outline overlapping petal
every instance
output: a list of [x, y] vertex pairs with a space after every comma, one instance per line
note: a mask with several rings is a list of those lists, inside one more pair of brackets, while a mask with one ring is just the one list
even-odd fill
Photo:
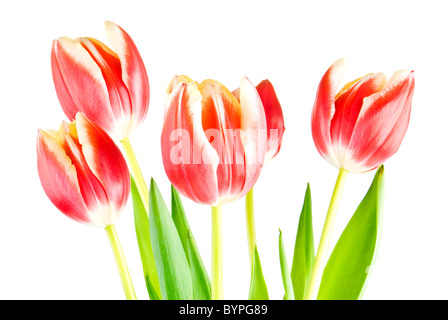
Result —
[[[89, 120], [83, 114], [78, 113], [76, 117], [76, 122], [79, 141], [82, 147], [82, 151], [87, 164], [94, 175], [98, 178], [106, 193], [112, 210], [110, 215], [118, 215], [123, 210], [130, 192], [130, 180], [129, 171], [125, 160], [116, 144], [112, 140], [103, 130]], [[117, 216], [111, 219], [116, 221]]]
[[161, 138], [163, 164], [167, 175], [169, 179], [175, 186], [178, 191], [187, 196], [194, 201], [200, 203], [216, 203], [218, 199], [218, 185], [216, 173], [217, 167], [219, 162], [219, 158], [216, 152], [210, 144], [202, 128], [202, 98], [196, 83], [181, 83], [177, 84], [168, 98], [166, 105], [166, 113]]
[[70, 120], [74, 120], [77, 112], [80, 111], [87, 115], [94, 121], [102, 126], [105, 130], [109, 131], [113, 130], [114, 117], [110, 105], [107, 88], [100, 69], [88, 53], [79, 42], [66, 37], [62, 37], [57, 40], [53, 41], [53, 45], [51, 55], [53, 78], [57, 94], [63, 110]]
[[56, 140], [43, 130], [39, 130], [37, 140], [37, 165], [39, 177], [44, 190], [47, 195], [54, 205], [63, 213], [76, 221], [87, 223], [91, 222], [90, 217], [86, 214], [88, 210], [84, 202], [80, 190], [76, 170], [70, 159], [65, 153]]
[[244, 149], [246, 169], [246, 179], [240, 197], [246, 194], [250, 191], [258, 178], [264, 163], [266, 152], [267, 131], [266, 128], [266, 117], [262, 102], [257, 90], [253, 84], [245, 77], [241, 80], [240, 85], [241, 121], [241, 138]]
[[227, 88], [220, 83], [214, 80], [205, 80], [198, 86], [202, 97], [202, 127], [208, 140], [216, 152], [219, 158], [219, 164], [217, 167], [217, 177], [219, 194], [219, 198], [224, 199], [229, 199], [226, 202], [234, 199], [236, 195], [240, 193], [244, 184], [246, 172], [246, 167], [244, 161], [244, 152], [241, 137], [241, 107], [239, 103]]
[[256, 87], [261, 99], [264, 109], [266, 117], [267, 140], [266, 151], [266, 155], [265, 159], [269, 160], [275, 157], [279, 152], [282, 144], [284, 131], [285, 131], [283, 112], [272, 83], [268, 80], [263, 80]]
[[[376, 167], [382, 163], [382, 159], [389, 157], [397, 152], [407, 130], [410, 118], [411, 109], [415, 83], [414, 71], [398, 71], [394, 75], [388, 82], [384, 89], [366, 98], [358, 121], [354, 129], [353, 137], [348, 147], [352, 154], [353, 159], [363, 163], [364, 167]], [[381, 126], [376, 125], [380, 122]]]
[[140, 54], [133, 40], [126, 31], [116, 24], [110, 21], [105, 22], [107, 36], [113, 47], [118, 57], [121, 64], [122, 80], [128, 89], [132, 105], [133, 122], [132, 125], [134, 128], [146, 118], [149, 103], [150, 91], [149, 82], [146, 69]]
[[322, 78], [317, 91], [316, 98], [312, 113], [312, 134], [314, 142], [319, 153], [332, 164], [336, 166], [339, 165], [334, 155], [331, 146], [331, 133], [330, 135], [331, 122], [335, 112], [335, 98], [337, 93], [337, 89], [342, 78], [345, 65], [344, 60], [340, 59], [333, 64], [327, 71]]

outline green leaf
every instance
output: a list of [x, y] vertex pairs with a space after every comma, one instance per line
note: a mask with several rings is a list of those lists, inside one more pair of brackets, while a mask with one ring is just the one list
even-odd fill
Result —
[[211, 300], [211, 288], [210, 279], [205, 267], [195, 240], [190, 228], [179, 193], [171, 185], [172, 213], [172, 217], [182, 243], [184, 251], [189, 263], [192, 277], [193, 291], [193, 296], [195, 300]]
[[284, 246], [282, 234], [281, 230], [279, 228], [279, 251], [281, 270], [282, 277], [285, 290], [285, 299], [288, 300], [295, 300], [294, 295], [294, 291], [290, 275], [290, 271], [288, 265]]
[[187, 259], [182, 244], [175, 226], [160, 192], [154, 179], [151, 179], [149, 209], [149, 221], [151, 241], [161, 288], [162, 299], [167, 300], [189, 300], [193, 299], [192, 277]]
[[382, 207], [384, 176], [384, 169], [382, 165], [377, 172], [370, 188], [346, 227], [339, 239], [332, 253], [324, 271], [320, 288], [319, 287], [318, 299], [335, 300], [353, 300], [360, 299], [365, 288], [366, 281], [374, 263], [382, 229]]
[[251, 277], [251, 281], [248, 300], [269, 300], [269, 297], [267, 288], [263, 274], [261, 265], [257, 248], [255, 244], [254, 249]]
[[210, 279], [207, 273], [202, 260], [200, 256], [194, 239], [191, 232], [188, 232], [188, 237], [187, 241], [190, 267], [192, 279], [193, 287], [193, 298], [196, 300], [211, 300], [211, 288]]
[[299, 300], [303, 300], [309, 283], [315, 258], [313, 229], [312, 218], [312, 207], [310, 187], [308, 183], [298, 226], [294, 251], [293, 261], [291, 269], [291, 279], [293, 284], [295, 299]]
[[131, 192], [133, 205], [135, 229], [144, 273], [144, 276], [149, 296], [151, 300], [160, 300], [161, 296], [160, 286], [150, 238], [150, 232], [148, 215], [144, 206], [134, 180], [131, 176]]
[[175, 188], [171, 184], [171, 210], [172, 218], [178, 233], [187, 258], [188, 258], [188, 246], [187, 242], [188, 236], [188, 230], [190, 229], [183, 205], [179, 194]]

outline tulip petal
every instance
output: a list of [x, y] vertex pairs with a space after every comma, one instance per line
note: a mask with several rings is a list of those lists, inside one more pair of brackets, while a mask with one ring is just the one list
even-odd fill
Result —
[[219, 197], [222, 204], [234, 200], [241, 191], [244, 185], [246, 166], [245, 167], [244, 151], [240, 135], [241, 133], [241, 109], [240, 104], [227, 88], [217, 81], [213, 80], [205, 80], [198, 86], [202, 97], [202, 124], [204, 132], [219, 156], [219, 163], [217, 170]]
[[63, 110], [66, 115], [70, 120], [74, 119], [77, 112], [77, 106], [66, 84], [66, 82], [60, 68], [58, 61], [58, 57], [59, 47], [58, 40], [54, 40], [52, 45], [51, 58], [51, 66], [53, 79], [56, 90], [57, 95], [60, 102]]
[[182, 75], [177, 75], [173, 77], [168, 86], [167, 89], [166, 93], [169, 95], [179, 83], [184, 82], [182, 83], [187, 83], [187, 84], [195, 82], [190, 78], [188, 76]]
[[73, 220], [98, 226], [103, 227], [103, 223], [90, 214], [88, 209], [85, 205], [78, 183], [77, 173], [75, 167], [70, 159], [66, 154], [55, 138], [42, 130], [39, 130], [37, 141], [37, 167], [42, 186], [49, 199], [60, 211]]
[[132, 111], [133, 127], [137, 126], [140, 122], [144, 120], [148, 111], [150, 92], [149, 82], [145, 66], [137, 48], [130, 36], [119, 26], [107, 20], [105, 24], [107, 36], [120, 60], [122, 72], [122, 79], [128, 89], [132, 103]]
[[102, 76], [106, 85], [112, 113], [114, 117], [115, 128], [111, 134], [116, 135], [118, 140], [120, 140], [128, 136], [131, 125], [132, 117], [131, 119], [132, 113], [131, 101], [128, 89], [122, 79], [122, 72], [119, 58], [117, 56], [111, 49], [101, 42], [92, 38], [85, 37], [77, 39], [88, 53], [89, 53], [94, 62], [98, 65], [102, 73]]
[[93, 121], [109, 132], [113, 132], [114, 128], [114, 116], [111, 112], [108, 91], [102, 75], [101, 70], [88, 53], [79, 42], [66, 37], [63, 37], [53, 42], [52, 55], [52, 70], [57, 94], [63, 110], [70, 120], [74, 119], [78, 111], [82, 112]]
[[110, 223], [114, 223], [118, 218], [125, 206], [130, 192], [130, 177], [128, 168], [126, 162], [119, 149], [113, 141], [104, 131], [89, 120], [83, 114], [79, 113], [76, 116], [76, 127], [79, 139], [86, 162], [93, 173], [103, 186], [109, 200], [109, 204], [112, 206]]
[[[176, 88], [179, 83], [184, 83], [189, 84], [195, 82], [198, 87], [200, 85], [195, 81], [194, 81], [190, 78], [184, 75], [178, 75], [180, 76], [175, 75], [171, 80], [167, 88], [166, 93], [166, 102], [170, 99], [170, 95], [175, 88]], [[167, 109], [170, 105], [169, 103], [165, 103], [164, 115], [165, 113], [166, 115]]]
[[241, 125], [241, 138], [244, 149], [246, 169], [246, 175], [244, 186], [239, 196], [240, 198], [248, 193], [253, 186], [258, 178], [263, 165], [266, 152], [266, 143], [267, 139], [266, 128], [266, 117], [262, 101], [255, 86], [245, 77], [240, 80]]
[[267, 139], [267, 147], [265, 161], [274, 158], [280, 150], [285, 129], [282, 109], [272, 84], [269, 80], [263, 80], [256, 87], [262, 101], [266, 117]]
[[381, 90], [384, 86], [386, 82], [385, 74], [379, 73], [377, 74], [371, 74], [359, 79], [357, 82], [352, 84], [349, 88], [339, 95], [335, 102], [335, 113], [332, 120], [331, 127], [331, 136], [334, 154], [338, 161], [340, 167], [348, 168], [348, 164], [346, 162], [351, 160], [348, 156], [346, 147], [349, 145], [353, 134], [353, 130], [356, 124], [362, 108], [364, 98], [369, 96]]
[[338, 166], [338, 162], [333, 153], [331, 146], [332, 144], [330, 132], [331, 124], [332, 119], [335, 113], [335, 100], [337, 89], [342, 78], [345, 65], [344, 60], [340, 59], [335, 62], [327, 71], [322, 78], [317, 91], [316, 98], [312, 113], [312, 134], [315, 145], [319, 153], [333, 165]]
[[106, 226], [110, 224], [110, 212], [109, 199], [103, 186], [96, 176], [95, 176], [87, 163], [82, 151], [82, 147], [79, 142], [75, 121], [69, 124], [63, 122], [60, 129], [63, 140], [61, 145], [64, 149], [66, 154], [71, 160], [76, 170], [80, 191], [86, 206], [92, 214], [94, 214]]
[[240, 104], [238, 101], [226, 87], [217, 81], [209, 79], [204, 81], [198, 86], [202, 97], [202, 121], [204, 130], [211, 128], [221, 130], [221, 128], [232, 129], [239, 129], [241, 126], [241, 109]]
[[349, 148], [351, 150], [353, 160], [360, 162], [366, 171], [376, 168], [397, 151], [403, 139], [408, 126], [415, 83], [414, 71], [399, 71], [393, 76], [382, 90], [365, 98], [359, 118], [353, 131], [353, 138], [350, 143]]
[[196, 202], [213, 205], [217, 203], [218, 199], [218, 185], [216, 172], [219, 160], [216, 150], [210, 144], [202, 127], [202, 109], [201, 96], [196, 83], [179, 83], [172, 92], [167, 101], [166, 113], [161, 138], [163, 164], [168, 177], [177, 190], [184, 195]]

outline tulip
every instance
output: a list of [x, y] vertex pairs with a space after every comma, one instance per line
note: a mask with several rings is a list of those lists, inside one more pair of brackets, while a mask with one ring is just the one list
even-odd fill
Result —
[[[272, 84], [269, 80], [262, 80], [256, 87], [263, 105], [266, 117], [267, 139], [265, 158], [265, 162], [273, 159], [278, 154], [280, 150], [285, 129], [282, 109]], [[246, 217], [249, 257], [251, 265], [253, 264], [254, 248], [256, 244], [256, 236], [255, 227], [253, 189], [251, 189], [246, 195]], [[237, 89], [232, 92], [237, 99], [239, 99], [239, 89]]]
[[222, 299], [222, 244], [221, 205], [242, 197], [253, 187], [260, 173], [264, 160], [266, 149], [266, 118], [261, 100], [256, 88], [246, 77], [240, 81], [240, 102], [236, 99], [228, 89], [215, 80], [206, 80], [199, 84], [185, 76], [178, 76], [173, 78], [168, 89], [164, 122], [161, 139], [163, 165], [169, 179], [179, 192], [196, 202], [212, 205], [212, 299]]
[[266, 146], [266, 119], [261, 99], [254, 85], [246, 78], [241, 79], [241, 103], [233, 96], [231, 92], [220, 83], [214, 80], [206, 80], [199, 84], [185, 76], [178, 76], [173, 79], [168, 90], [169, 95], [166, 104], [166, 111], [161, 140], [163, 164], [169, 180], [180, 193], [196, 202], [216, 206], [241, 198], [250, 190], [257, 180], [263, 165]]
[[125, 161], [119, 149], [107, 134], [83, 115], [78, 113], [75, 121], [68, 123], [64, 121], [58, 131], [51, 130], [47, 132], [39, 130], [37, 142], [37, 154], [38, 172], [44, 191], [56, 207], [67, 216], [77, 221], [104, 228], [116, 221], [124, 208], [130, 191], [130, 181], [129, 172]]
[[141, 57], [131, 37], [120, 27], [111, 22], [105, 21], [106, 32], [115, 52], [98, 40], [86, 37], [74, 39], [63, 37], [53, 41], [51, 56], [51, 62], [53, 78], [57, 94], [63, 110], [69, 119], [73, 120], [78, 111], [84, 113], [88, 118], [99, 126], [117, 141], [121, 142], [131, 171], [140, 194], [147, 210], [149, 201], [148, 190], [128, 137], [129, 133], [145, 119], [148, 110], [149, 100], [149, 84], [146, 70]]
[[108, 38], [114, 48], [115, 52], [101, 42], [93, 38], [85, 37], [74, 39], [63, 37], [53, 41], [51, 56], [51, 64], [54, 83], [58, 97], [64, 112], [71, 121], [78, 111], [83, 113], [115, 139], [120, 141], [128, 137], [130, 131], [146, 118], [149, 101], [149, 85], [146, 70], [141, 57], [131, 37], [120, 26], [108, 21], [105, 24]]
[[126, 162], [119, 149], [105, 131], [86, 118], [83, 114], [79, 113], [75, 117], [75, 121], [68, 123], [64, 121], [58, 130], [38, 131], [37, 144], [37, 168], [42, 186], [49, 199], [63, 214], [76, 221], [90, 225], [105, 228], [114, 252], [127, 299], [134, 299], [135, 295], [121, 248], [116, 233], [114, 225], [124, 208], [130, 192], [130, 177]]
[[333, 165], [351, 172], [362, 172], [375, 169], [391, 156], [396, 153], [403, 139], [408, 126], [415, 81], [413, 71], [397, 71], [388, 82], [385, 75], [381, 73], [367, 75], [347, 84], [337, 94], [337, 88], [342, 76], [344, 65], [344, 60], [338, 60], [327, 71], [320, 82], [312, 114], [312, 131], [314, 142], [320, 154]]
[[413, 92], [415, 83], [413, 71], [398, 71], [387, 81], [385, 75], [381, 73], [367, 75], [348, 83], [337, 93], [337, 88], [342, 77], [344, 63], [342, 59], [335, 62], [324, 75], [319, 85], [312, 114], [312, 131], [314, 142], [320, 154], [328, 161], [340, 169], [328, 210], [305, 299], [316, 299], [324, 267], [336, 214], [344, 183], [349, 172], [363, 172], [373, 170], [379, 166], [397, 151], [405, 135], [409, 122]]

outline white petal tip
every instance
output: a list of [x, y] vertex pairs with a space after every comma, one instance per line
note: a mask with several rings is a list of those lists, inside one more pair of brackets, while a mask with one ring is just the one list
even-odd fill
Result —
[[340, 69], [344, 70], [345, 69], [346, 61], [345, 63], [345, 58], [341, 58], [337, 60], [333, 63], [332, 67], [336, 69]]
[[107, 19], [104, 23], [105, 27], [107, 30], [111, 30], [117, 27], [118, 26], [114, 23], [108, 20]]

